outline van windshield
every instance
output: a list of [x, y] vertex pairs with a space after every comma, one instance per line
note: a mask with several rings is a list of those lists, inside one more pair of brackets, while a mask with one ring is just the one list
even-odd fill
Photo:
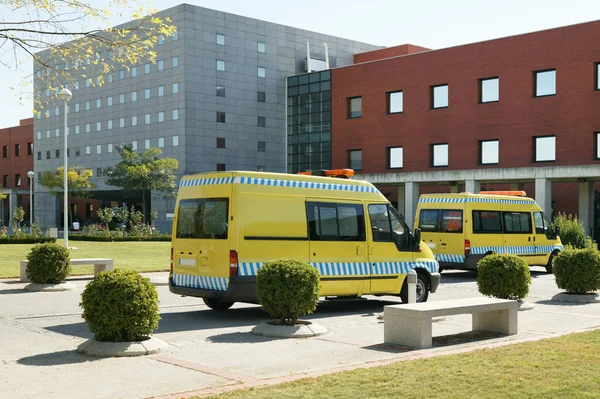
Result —
[[228, 239], [228, 198], [205, 198], [203, 199], [191, 199], [181, 200], [179, 204], [178, 211], [176, 237], [181, 238], [212, 239]]

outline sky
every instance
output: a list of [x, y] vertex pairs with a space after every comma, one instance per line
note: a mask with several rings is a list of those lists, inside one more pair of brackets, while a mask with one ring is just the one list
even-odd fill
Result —
[[[390, 46], [408, 43], [434, 49], [438, 49], [591, 21], [600, 20], [600, 0], [508, 0], [496, 1], [474, 0], [318, 0], [287, 1], [282, 0], [186, 0], [187, 3], [245, 16], [377, 45]], [[31, 61], [24, 60], [19, 70], [15, 70], [8, 54], [0, 52], [0, 110], [0, 128], [18, 125], [20, 119], [32, 117], [32, 103], [30, 99], [21, 97], [19, 90], [10, 90], [19, 82], [31, 80]], [[139, 4], [162, 10], [181, 3], [176, 0], [146, 0]], [[114, 24], [124, 22], [130, 18], [115, 18]], [[4, 5], [0, 5], [0, 21], [5, 14]], [[106, 0], [94, 0], [94, 5], [103, 4]]]

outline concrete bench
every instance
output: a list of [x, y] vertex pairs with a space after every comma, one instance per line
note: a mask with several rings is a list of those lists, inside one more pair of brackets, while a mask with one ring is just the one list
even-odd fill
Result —
[[[79, 265], [94, 265], [94, 276], [103, 271], [108, 270], [114, 270], [114, 263], [113, 259], [103, 258], [89, 258], [87, 259], [70, 259], [70, 263], [72, 266]], [[20, 260], [20, 282], [29, 282], [26, 273], [26, 269], [28, 264], [28, 260]]]
[[518, 328], [517, 301], [482, 297], [398, 305], [389, 305], [384, 307], [384, 343], [419, 348], [432, 348], [432, 318], [436, 317], [463, 314], [472, 314], [472, 330], [497, 332], [506, 335], [516, 334]]

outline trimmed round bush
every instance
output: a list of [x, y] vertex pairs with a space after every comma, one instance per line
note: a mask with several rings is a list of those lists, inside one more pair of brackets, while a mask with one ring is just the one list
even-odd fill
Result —
[[70, 273], [71, 269], [69, 258], [70, 255], [68, 249], [60, 245], [53, 243], [47, 243], [34, 246], [27, 256], [28, 263], [26, 271], [26, 275], [31, 282], [39, 284], [58, 284], [65, 280]]
[[265, 263], [258, 271], [256, 285], [258, 301], [266, 312], [278, 319], [281, 325], [295, 325], [299, 315], [311, 314], [316, 308], [318, 303], [320, 290], [320, 275], [317, 269], [305, 262], [293, 259], [281, 259]]
[[600, 289], [600, 253], [597, 249], [592, 247], [581, 249], [567, 247], [554, 258], [554, 273], [557, 286], [562, 289], [574, 294], [582, 294], [596, 291]]
[[99, 273], [84, 289], [80, 305], [83, 309], [83, 318], [97, 341], [119, 342], [144, 341], [158, 326], [159, 319], [158, 296], [157, 291], [148, 278], [143, 278], [138, 272], [117, 269]]
[[527, 296], [531, 282], [531, 278], [528, 264], [524, 259], [516, 255], [500, 254], [493, 254], [485, 257], [478, 262], [477, 273], [478, 271], [477, 282], [479, 292], [484, 295], [504, 299], [520, 300]]

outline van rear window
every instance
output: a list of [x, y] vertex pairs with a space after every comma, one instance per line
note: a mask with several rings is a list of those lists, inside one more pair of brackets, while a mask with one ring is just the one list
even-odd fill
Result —
[[228, 198], [204, 198], [202, 199], [192, 199], [180, 200], [178, 211], [176, 237], [181, 238], [212, 239], [228, 239]]

